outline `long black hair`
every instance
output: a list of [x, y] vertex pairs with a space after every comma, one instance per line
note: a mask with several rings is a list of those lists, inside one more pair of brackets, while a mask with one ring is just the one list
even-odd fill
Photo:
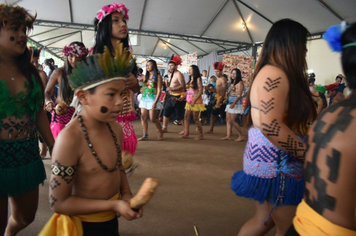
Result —
[[[112, 45], [111, 39], [112, 31], [112, 23], [111, 14], [109, 14], [101, 21], [99, 25], [98, 26], [99, 21], [96, 17], [94, 20], [94, 28], [96, 33], [95, 40], [95, 45], [93, 51], [95, 53], [103, 53], [104, 51], [104, 46], [107, 46], [112, 56], [115, 52], [115, 46], [117, 45]], [[123, 44], [123, 48], [130, 48], [129, 45], [129, 34], [127, 34], [126, 38], [121, 41]], [[107, 5], [108, 7], [111, 5]]]
[[230, 75], [232, 81], [230, 82], [234, 85], [235, 85], [239, 83], [241, 80], [242, 82], [242, 77], [241, 72], [238, 68], [234, 68], [231, 72], [231, 75], [232, 75], [232, 72], [235, 71], [236, 73], [236, 79], [232, 79], [232, 76], [231, 77]]
[[[69, 85], [68, 78], [67, 76], [71, 74], [73, 69], [69, 63], [68, 58], [67, 58], [64, 65], [62, 72], [62, 76], [59, 87], [63, 99], [66, 104], [70, 104], [72, 100], [73, 96], [73, 91], [71, 87]], [[69, 44], [72, 45], [74, 44], [80, 46], [85, 47], [85, 46], [82, 42], [78, 42], [76, 41]]]
[[[350, 89], [356, 89], [356, 46], [349, 46], [345, 48], [343, 48], [342, 55], [342, 65], [348, 85]], [[356, 43], [356, 23], [353, 23], [343, 34], [341, 40], [343, 46], [350, 43]]]
[[[286, 123], [290, 127], [297, 127], [301, 134], [305, 134], [308, 122], [313, 121], [316, 119], [317, 114], [311, 93], [309, 89], [307, 73], [307, 66], [305, 54], [307, 49], [306, 46], [308, 34], [310, 35], [307, 29], [299, 23], [289, 19], [284, 19], [274, 23], [269, 31], [263, 44], [261, 55], [259, 58], [256, 66], [251, 84], [252, 87], [254, 80], [262, 68], [267, 65], [275, 66], [281, 69], [287, 76], [289, 83], [288, 117]], [[250, 108], [247, 115], [247, 123], [245, 123], [246, 128], [252, 127], [251, 110]], [[247, 95], [247, 107], [251, 106], [250, 97], [251, 88]]]
[[[200, 75], [200, 71], [198, 67], [199, 66], [193, 65], [189, 66], [193, 69], [193, 82], [192, 80], [193, 85], [193, 89], [196, 90], [198, 89], [198, 78], [202, 77]], [[192, 82], [191, 81], [191, 77], [188, 79], [190, 79], [188, 83]]]
[[[154, 60], [149, 60], [147, 63], [151, 62], [153, 67], [154, 83], [157, 84], [158, 77], [159, 73], [156, 61]], [[145, 77], [144, 83], [147, 83], [148, 79], [149, 81], [150, 74], [147, 70]]]

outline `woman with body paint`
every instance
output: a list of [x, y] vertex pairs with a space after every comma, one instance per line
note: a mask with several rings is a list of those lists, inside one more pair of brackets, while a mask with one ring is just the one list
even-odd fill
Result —
[[[4, 4], [0, 4], [0, 123], [0, 235], [15, 235], [27, 226], [34, 220], [37, 209], [39, 192], [38, 185], [46, 179], [45, 169], [39, 152], [38, 137], [38, 131], [49, 148], [51, 154], [54, 142], [43, 106], [43, 84], [36, 68], [30, 63], [31, 55], [27, 47], [27, 31], [32, 29], [36, 16], [32, 16], [22, 7]], [[11, 207], [11, 215], [8, 220], [8, 203]]]

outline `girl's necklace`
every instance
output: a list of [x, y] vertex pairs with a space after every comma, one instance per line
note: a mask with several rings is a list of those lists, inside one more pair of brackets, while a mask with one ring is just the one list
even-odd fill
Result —
[[116, 136], [108, 122], [107, 125], [108, 126], [110, 133], [111, 133], [114, 140], [115, 145], [117, 149], [117, 153], [118, 157], [116, 164], [116, 165], [114, 168], [110, 169], [105, 165], [103, 164], [101, 160], [97, 155], [96, 151], [94, 149], [92, 144], [89, 139], [86, 128], [83, 123], [83, 121], [81, 115], [78, 115], [78, 119], [80, 123], [81, 128], [84, 134], [84, 136], [87, 142], [90, 149], [91, 149], [92, 153], [95, 158], [97, 162], [105, 171], [109, 172], [113, 172], [117, 170], [120, 166], [121, 162], [121, 148], [117, 141], [117, 140]]

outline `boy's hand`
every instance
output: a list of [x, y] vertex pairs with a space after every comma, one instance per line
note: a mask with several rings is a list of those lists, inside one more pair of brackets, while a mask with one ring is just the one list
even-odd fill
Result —
[[142, 208], [137, 212], [131, 209], [129, 203], [123, 200], [117, 200], [115, 203], [114, 207], [114, 211], [118, 212], [119, 214], [129, 221], [143, 217], [142, 216]]

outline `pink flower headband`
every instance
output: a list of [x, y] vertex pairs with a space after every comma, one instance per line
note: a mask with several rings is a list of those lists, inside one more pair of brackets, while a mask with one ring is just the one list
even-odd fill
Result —
[[124, 4], [125, 3], [114, 3], [109, 6], [105, 6], [100, 10], [98, 12], [96, 18], [99, 20], [98, 25], [99, 25], [102, 20], [108, 15], [115, 11], [124, 14], [125, 19], [128, 20], [129, 20], [128, 11], [129, 11]]
[[86, 47], [75, 44], [70, 44], [72, 45], [66, 46], [64, 47], [62, 51], [66, 57], [71, 56], [69, 55], [74, 55], [78, 57], [85, 57], [87, 56], [89, 52], [87, 48]]

